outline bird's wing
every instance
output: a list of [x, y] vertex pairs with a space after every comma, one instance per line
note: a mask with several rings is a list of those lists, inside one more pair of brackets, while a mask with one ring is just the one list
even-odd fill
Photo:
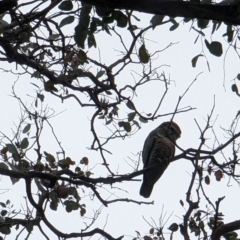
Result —
[[154, 164], [158, 161], [162, 161], [164, 164], [167, 160], [168, 163], [168, 159], [174, 156], [175, 152], [175, 145], [167, 138], [163, 136], [158, 136], [154, 138], [153, 145], [151, 151], [149, 155], [148, 166], [150, 166]]
[[147, 138], [146, 139], [144, 143], [142, 154], [142, 159], [144, 167], [144, 168], [148, 166], [149, 158], [151, 154], [153, 148], [155, 144], [154, 144], [157, 134], [157, 129], [156, 129], [152, 131], [151, 131]]

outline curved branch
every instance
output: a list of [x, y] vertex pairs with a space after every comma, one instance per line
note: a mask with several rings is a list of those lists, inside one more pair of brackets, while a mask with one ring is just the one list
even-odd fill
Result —
[[44, 211], [34, 200], [32, 196], [31, 189], [31, 179], [29, 178], [25, 178], [26, 188], [27, 196], [29, 200], [33, 207], [37, 210], [43, 221], [52, 232], [53, 232], [59, 237], [66, 239], [70, 238], [74, 238], [83, 237], [92, 236], [95, 234], [99, 234], [106, 238], [110, 240], [120, 240], [124, 237], [123, 236], [117, 237], [119, 238], [114, 238], [109, 234], [103, 230], [102, 229], [96, 228], [93, 230], [88, 232], [82, 233], [73, 233], [67, 234], [60, 231], [53, 226], [48, 220], [45, 215]]

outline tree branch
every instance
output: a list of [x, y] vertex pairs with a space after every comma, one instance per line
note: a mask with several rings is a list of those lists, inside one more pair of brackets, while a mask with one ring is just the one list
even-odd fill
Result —
[[81, 2], [83, 2], [94, 5], [104, 8], [113, 8], [133, 10], [148, 13], [162, 15], [167, 15], [173, 17], [197, 18], [213, 20], [225, 21], [235, 25], [240, 25], [240, 15], [238, 11], [238, 4], [236, 3], [227, 5], [211, 4], [207, 4], [192, 2], [180, 1], [158, 0], [150, 0], [146, 1], [142, 0], [124, 0], [120, 1], [104, 0], [85, 0]]

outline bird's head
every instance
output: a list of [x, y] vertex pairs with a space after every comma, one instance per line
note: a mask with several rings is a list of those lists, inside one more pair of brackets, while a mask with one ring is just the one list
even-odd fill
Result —
[[179, 126], [174, 122], [173, 121], [171, 122], [166, 122], [162, 123], [159, 127], [161, 131], [161, 134], [170, 139], [174, 142], [176, 142], [177, 139], [180, 138], [181, 134], [181, 130]]

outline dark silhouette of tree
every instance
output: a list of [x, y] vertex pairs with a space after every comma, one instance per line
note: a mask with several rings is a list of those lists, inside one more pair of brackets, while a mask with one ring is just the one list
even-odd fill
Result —
[[[193, 110], [191, 106], [183, 108], [179, 105], [191, 86], [180, 96], [174, 109], [159, 113], [159, 109], [166, 100], [171, 80], [154, 63], [160, 51], [149, 53], [145, 39], [145, 33], [162, 25], [171, 24], [169, 31], [174, 31], [183, 24], [189, 24], [192, 34], [196, 34], [196, 42], [202, 40], [202, 51], [192, 58], [192, 67], [196, 67], [198, 59], [203, 57], [209, 66], [208, 55], [219, 57], [223, 55], [223, 40], [239, 55], [238, 49], [239, 33], [239, 1], [214, 3], [210, 0], [172, 1], [151, 0], [147, 1], [128, 0], [118, 1], [100, 0], [72, 1], [68, 0], [36, 1], [0, 1], [0, 61], [10, 68], [1, 67], [4, 71], [24, 82], [24, 76], [31, 77], [35, 94], [33, 103], [27, 105], [18, 94], [14, 83], [11, 95], [18, 101], [21, 111], [21, 116], [12, 136], [7, 135], [1, 130], [1, 147], [0, 172], [3, 180], [10, 177], [13, 184], [19, 184], [19, 179], [24, 180], [26, 196], [26, 212], [22, 214], [12, 210], [11, 200], [1, 201], [0, 232], [3, 236], [12, 234], [13, 229], [17, 230], [16, 239], [26, 230], [29, 239], [34, 227], [38, 228], [44, 238], [49, 239], [48, 234], [42, 227], [43, 224], [60, 239], [92, 237], [97, 234], [109, 240], [122, 239], [124, 235], [115, 237], [113, 233], [92, 226], [98, 217], [93, 217], [91, 222], [82, 231], [66, 233], [57, 228], [54, 222], [50, 221], [46, 214], [47, 211], [59, 211], [62, 207], [67, 212], [79, 211], [81, 216], [85, 216], [87, 209], [86, 204], [81, 201], [86, 189], [90, 190], [89, 202], [93, 199], [106, 207], [117, 202], [125, 202], [142, 205], [153, 205], [152, 201], [139, 201], [132, 198], [115, 198], [111, 200], [104, 197], [101, 191], [106, 186], [113, 186], [117, 183], [137, 181], [136, 177], [158, 167], [158, 163], [143, 170], [138, 169], [141, 153], [137, 157], [134, 171], [118, 174], [111, 169], [106, 155], [112, 152], [108, 147], [109, 142], [132, 136], [140, 129], [142, 124], [167, 116], [172, 121], [176, 116]], [[221, 184], [221, 179], [225, 176], [234, 181], [240, 182], [238, 153], [240, 132], [236, 131], [239, 118], [238, 109], [229, 129], [221, 129], [229, 137], [221, 145], [213, 131], [211, 135], [215, 143], [213, 147], [206, 146], [207, 134], [212, 130], [214, 123], [213, 113], [215, 106], [215, 102], [211, 112], [207, 117], [205, 127], [200, 127], [197, 121], [195, 121], [200, 133], [200, 143], [198, 148], [183, 149], [176, 144], [179, 154], [168, 161], [172, 162], [182, 159], [191, 162], [193, 167], [185, 201], [179, 200], [186, 211], [180, 223], [172, 223], [169, 228], [171, 240], [178, 231], [185, 240], [195, 235], [196, 239], [237, 239], [236, 230], [240, 230], [240, 222], [236, 218], [229, 222], [224, 221], [221, 204], [225, 197], [219, 197], [215, 203], [206, 195], [205, 188], [213, 177]], [[93, 144], [88, 148], [98, 152], [106, 171], [104, 176], [93, 177], [94, 170], [88, 170], [89, 158], [82, 155], [80, 163], [73, 160], [65, 151], [55, 132], [55, 127], [50, 120], [55, 114], [47, 105], [45, 97], [50, 95], [64, 103], [72, 99], [82, 108], [89, 108], [92, 112], [89, 122]], [[90, 51], [98, 45], [98, 36], [114, 35], [122, 47], [116, 59], [103, 64], [101, 59], [92, 58]], [[151, 82], [158, 82], [164, 90], [163, 94], [158, 96], [155, 109], [148, 114], [148, 109], [142, 110], [136, 102], [137, 91], [142, 87], [151, 86]], [[41, 139], [46, 124], [52, 130], [47, 133], [53, 135], [60, 152], [47, 152]], [[142, 236], [138, 231], [136, 239], [165, 239], [164, 226], [150, 226], [149, 235]], [[138, 67], [134, 79], [134, 84], [122, 84], [121, 80], [123, 71], [128, 71], [129, 67], [133, 69]], [[152, 14], [150, 22], [145, 28], [139, 24], [138, 11]], [[111, 135], [101, 138], [96, 126], [99, 121], [111, 130]], [[210, 40], [219, 29], [221, 25], [226, 27], [226, 33], [217, 41]], [[239, 96], [237, 82], [240, 76], [236, 76], [231, 90]], [[216, 158], [216, 154], [221, 154], [225, 160], [219, 162]], [[201, 206], [201, 199], [205, 199], [210, 207]], [[66, 33], [63, 28], [70, 25], [72, 31]], [[64, 123], [62, 127], [74, 127], [69, 123]], [[227, 157], [224, 152], [230, 150], [232, 155]], [[162, 51], [172, 47], [172, 42]], [[126, 40], [123, 32], [131, 38]], [[197, 197], [193, 199], [192, 194], [196, 192]], [[206, 30], [211, 28], [211, 34]]]

